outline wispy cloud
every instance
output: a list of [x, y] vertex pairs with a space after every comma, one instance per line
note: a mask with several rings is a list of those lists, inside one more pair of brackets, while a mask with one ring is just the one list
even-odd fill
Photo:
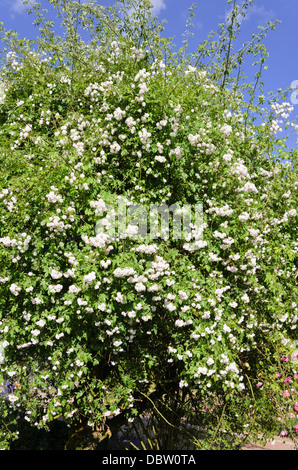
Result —
[[11, 13], [15, 15], [16, 14], [21, 14], [25, 12], [26, 11], [26, 7], [23, 3], [23, 0], [14, 0], [10, 2], [10, 9]]
[[[241, 12], [237, 15], [237, 19], [239, 23], [252, 19], [253, 17], [262, 22], [271, 21], [275, 18], [275, 14], [273, 9], [269, 8], [267, 8], [263, 5], [251, 5], [245, 12], [245, 17]], [[231, 19], [232, 8], [230, 10], [226, 12], [225, 18], [227, 22]]]
[[158, 15], [162, 10], [166, 9], [166, 0], [150, 0], [153, 7], [152, 9], [152, 13], [155, 15]]

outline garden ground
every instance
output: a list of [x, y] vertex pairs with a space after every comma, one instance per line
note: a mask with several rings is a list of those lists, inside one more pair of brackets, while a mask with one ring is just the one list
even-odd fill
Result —
[[269, 442], [267, 442], [266, 446], [263, 446], [259, 444], [249, 443], [243, 446], [242, 450], [267, 450], [265, 451], [272, 450], [277, 450], [281, 451], [286, 450], [284, 451], [296, 450], [293, 441], [287, 438], [283, 438], [279, 436], [276, 436], [273, 441]]

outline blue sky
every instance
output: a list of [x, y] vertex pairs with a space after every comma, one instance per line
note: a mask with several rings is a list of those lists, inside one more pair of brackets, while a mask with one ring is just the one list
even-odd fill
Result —
[[[267, 61], [268, 70], [264, 72], [263, 78], [265, 96], [271, 91], [276, 92], [279, 88], [285, 89], [291, 86], [292, 82], [298, 79], [298, 0], [254, 0], [254, 5], [250, 8], [247, 16], [241, 25], [241, 34], [239, 38], [242, 43], [250, 38], [252, 34], [258, 31], [257, 26], [265, 26], [267, 20], [277, 19], [281, 21], [277, 26], [275, 31], [270, 31], [264, 41], [269, 53], [269, 57]], [[194, 35], [190, 42], [190, 50], [195, 50], [198, 43], [206, 39], [209, 32], [217, 29], [218, 23], [225, 21], [226, 16], [229, 11], [230, 7], [225, 0], [196, 0], [197, 7], [193, 31]], [[186, 21], [188, 17], [188, 11], [194, 0], [151, 0], [153, 7], [153, 11], [159, 18], [167, 20], [164, 35], [174, 37], [174, 42], [179, 47], [182, 43], [182, 35], [185, 30]], [[33, 17], [27, 14], [22, 0], [0, 0], [0, 19], [6, 28], [16, 30], [21, 37], [34, 38], [37, 31], [32, 25]], [[99, 5], [114, 4], [114, 0], [98, 0]], [[298, 104], [293, 103], [295, 107], [291, 118], [298, 118]], [[45, 9], [50, 6], [48, 0], [38, 0]], [[297, 134], [290, 139], [291, 146], [296, 147]], [[237, 0], [238, 5], [243, 1]]]

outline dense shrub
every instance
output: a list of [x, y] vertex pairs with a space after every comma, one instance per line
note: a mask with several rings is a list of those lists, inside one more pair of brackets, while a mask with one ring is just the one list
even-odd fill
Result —
[[[178, 428], [183, 416], [210, 433], [212, 445], [229, 445], [220, 436], [276, 432], [276, 408], [272, 397], [281, 394], [281, 387], [272, 394], [270, 377], [279, 371], [280, 357], [286, 355], [297, 336], [297, 172], [296, 152], [289, 152], [279, 132], [291, 112], [291, 104], [277, 98], [262, 108], [263, 96], [257, 96], [260, 75], [249, 85], [239, 81], [244, 51], [257, 55], [262, 69], [266, 54], [259, 35], [235, 54], [230, 47], [239, 28], [237, 5], [218, 40], [202, 43], [195, 54], [189, 54], [186, 46], [175, 52], [171, 41], [162, 37], [162, 27], [151, 15], [147, 1], [122, 2], [114, 8], [56, 0], [50, 3], [57, 9], [66, 37], [54, 36], [54, 29], [35, 4], [34, 8], [41, 35], [37, 41], [24, 40], [2, 29], [2, 42], [7, 46], [1, 69], [2, 88], [0, 110], [1, 179], [0, 194], [1, 239], [0, 318], [5, 360], [1, 366], [2, 379], [15, 386], [1, 401], [1, 442], [4, 449], [17, 437], [18, 415], [34, 426], [45, 429], [60, 416], [77, 438], [76, 429], [84, 429], [97, 442], [137, 416], [154, 412]], [[193, 221], [191, 231], [176, 239], [160, 231], [155, 238], [139, 236], [133, 212], [127, 218], [125, 237], [113, 237], [108, 229], [118, 213], [120, 201], [128, 207], [142, 207], [149, 213], [152, 205], [203, 207], [201, 225]], [[288, 363], [293, 385], [296, 376], [295, 363]], [[67, 448], [80, 447], [77, 439], [70, 440]], [[95, 230], [98, 221], [106, 230]], [[206, 64], [214, 53], [215, 61]]]

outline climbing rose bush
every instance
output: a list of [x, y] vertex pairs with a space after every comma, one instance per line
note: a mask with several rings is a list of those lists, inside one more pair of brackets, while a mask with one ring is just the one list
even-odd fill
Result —
[[[37, 43], [21, 40], [2, 30], [6, 51], [1, 68], [0, 134], [1, 156], [0, 217], [1, 222], [0, 331], [4, 354], [0, 371], [3, 382], [14, 387], [1, 399], [1, 444], [5, 449], [17, 435], [18, 416], [22, 415], [32, 426], [46, 427], [59, 416], [71, 427], [81, 423], [104, 434], [116, 417], [131, 421], [151, 406], [152, 400], [191, 392], [194, 408], [217, 397], [226, 405], [227, 423], [234, 420], [237, 432], [243, 431], [249, 420], [251, 403], [267, 403], [259, 383], [260, 361], [276, 364], [288, 345], [297, 338], [297, 161], [278, 134], [293, 108], [287, 101], [276, 101], [267, 108], [250, 108], [229, 70], [230, 87], [222, 87], [217, 70], [196, 64], [183, 50], [173, 53], [171, 42], [161, 37], [161, 27], [151, 16], [147, 2], [124, 2], [128, 9], [125, 16], [117, 16], [115, 8], [55, 1], [67, 34], [63, 40], [45, 26]], [[202, 226], [192, 225], [192, 232], [177, 240], [160, 232], [155, 239], [141, 237], [133, 218], [127, 220], [126, 238], [112, 237], [108, 230], [110, 220], [117, 215], [119, 199], [129, 207], [139, 203], [149, 213], [151, 205], [203, 205]], [[247, 405], [246, 421], [237, 417], [237, 402]], [[85, 42], [75, 28], [75, 20], [91, 34]], [[255, 123], [253, 110], [262, 116], [261, 126]], [[99, 220], [107, 230], [95, 231]], [[291, 373], [298, 374], [293, 363]]]

